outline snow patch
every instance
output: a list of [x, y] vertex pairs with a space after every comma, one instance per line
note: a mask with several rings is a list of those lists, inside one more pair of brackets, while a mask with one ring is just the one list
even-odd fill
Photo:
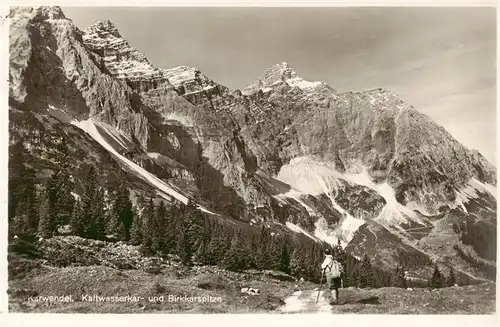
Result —
[[174, 87], [178, 88], [183, 85], [197, 80], [207, 83], [211, 81], [195, 67], [181, 66], [177, 66], [179, 67], [175, 67], [167, 69], [162, 69], [162, 71], [165, 76]]
[[[164, 198], [166, 198], [164, 195], [174, 198], [187, 205], [188, 198], [176, 191], [166, 183], [132, 161], [118, 153], [101, 135], [96, 127], [96, 123], [90, 119], [83, 121], [72, 121], [71, 123], [86, 132], [106, 149], [131, 169], [135, 171], [139, 176], [162, 192]], [[209, 213], [213, 213], [204, 208], [200, 207], [201, 210]]]
[[494, 186], [487, 183], [483, 183], [474, 178], [473, 178], [469, 181], [469, 185], [470, 185], [475, 189], [481, 192], [485, 193], [489, 193], [497, 199], [497, 188]]
[[373, 181], [370, 177], [365, 167], [361, 167], [361, 172], [357, 174], [347, 173], [342, 176], [348, 181], [356, 184], [365, 186], [375, 191], [385, 199], [386, 203], [379, 215], [379, 216], [374, 219], [379, 222], [384, 222], [390, 225], [393, 224], [397, 224], [407, 222], [407, 218], [408, 218], [420, 224], [424, 224], [424, 223], [413, 210], [401, 204], [396, 200], [395, 191], [386, 181], [382, 183], [376, 184]]
[[[292, 186], [293, 191], [288, 192], [288, 196], [297, 199], [297, 193], [316, 195], [325, 194], [330, 198], [333, 207], [343, 214], [345, 218], [340, 226], [337, 230], [337, 237], [341, 239], [344, 243], [349, 243], [356, 231], [365, 221], [354, 217], [338, 205], [331, 194], [340, 191], [340, 187], [344, 181], [352, 185], [361, 185], [373, 190], [385, 199], [386, 204], [382, 209], [380, 213], [374, 220], [385, 225], [398, 225], [402, 223], [406, 223], [411, 220], [419, 224], [426, 224], [412, 209], [397, 202], [395, 195], [395, 190], [386, 181], [378, 184], [374, 183], [366, 168], [360, 165], [360, 173], [342, 173], [336, 170], [334, 166], [329, 163], [319, 162], [309, 157], [299, 157], [293, 159], [287, 164], [283, 166], [275, 178]], [[320, 239], [332, 240], [333, 236], [328, 234], [327, 229], [322, 222], [317, 222], [316, 235], [321, 235]], [[302, 202], [298, 200], [302, 205], [308, 209]], [[425, 210], [420, 211], [425, 214]]]
[[471, 178], [468, 183], [465, 187], [455, 192], [456, 198], [454, 204], [457, 206], [461, 207], [464, 212], [468, 212], [464, 204], [468, 202], [474, 198], [479, 198], [480, 196], [477, 192], [487, 193], [491, 194], [497, 200], [497, 190], [495, 186], [485, 183], [483, 183], [474, 178]]
[[[337, 232], [334, 229], [328, 228], [328, 223], [324, 217], [321, 217], [316, 221], [315, 226], [314, 236], [330, 244], [337, 244], [338, 240]], [[344, 248], [347, 243], [345, 241], [341, 240], [341, 243]]]
[[299, 77], [292, 77], [294, 78], [287, 79], [285, 80], [287, 84], [291, 87], [293, 87], [297, 86], [301, 89], [309, 89], [314, 88], [322, 84], [322, 83], [317, 81], [313, 82], [310, 82], [303, 79]]
[[[398, 228], [399, 228], [399, 224], [407, 223], [408, 221], [407, 220], [398, 206], [392, 205], [388, 203], [383, 207], [378, 216], [374, 220], [378, 222], [384, 223], [387, 225], [394, 226]], [[403, 230], [405, 229], [400, 228]]]
[[205, 91], [209, 90], [215, 87], [216, 86], [212, 86], [208, 85], [209, 86], [206, 86], [202, 89], [190, 92], [183, 94], [184, 96], [189, 95], [197, 94], [202, 92]]
[[132, 143], [132, 140], [125, 135], [126, 134], [120, 132], [119, 130], [110, 125], [103, 122], [94, 122], [94, 124], [105, 130], [107, 135], [111, 136], [115, 142], [116, 141], [122, 148], [127, 148], [126, 142], [131, 143]]
[[417, 211], [418, 211], [423, 214], [428, 216], [432, 216], [433, 214], [427, 211], [427, 210], [424, 205], [421, 204], [415, 201], [411, 201], [406, 203], [406, 207], [412, 210]]
[[50, 104], [48, 106], [49, 111], [59, 111], [64, 113], [66, 112], [62, 109], [54, 106]]
[[282, 166], [278, 174], [275, 178], [290, 185], [295, 189], [306, 194], [317, 195], [325, 193], [325, 187], [329, 190], [337, 188], [338, 184], [335, 182], [337, 178], [338, 174], [334, 169], [326, 164], [320, 163], [306, 157], [293, 158], [288, 164]]
[[161, 155], [160, 153], [154, 152], [149, 152], [147, 153], [148, 157], [155, 159], [158, 159]]
[[345, 248], [353, 238], [356, 232], [365, 222], [364, 220], [356, 218], [350, 215], [346, 215], [342, 221], [340, 226], [336, 232], [341, 241], [341, 245]]
[[72, 124], [78, 127], [86, 132], [91, 136], [106, 149], [117, 157], [130, 168], [137, 172], [137, 173], [151, 184], [161, 190], [167, 194], [172, 196], [183, 203], [187, 203], [188, 199], [181, 194], [175, 191], [169, 186], [158, 178], [133, 162], [125, 157], [121, 155], [110, 145], [106, 141], [101, 135], [97, 129], [95, 122], [89, 119], [85, 121], [72, 121]]
[[318, 241], [318, 239], [314, 236], [309, 233], [302, 228], [290, 222], [286, 222], [286, 226], [291, 230], [297, 233], [302, 233], [309, 237], [310, 238], [316, 241]]
[[162, 115], [165, 120], [173, 120], [178, 122], [183, 125], [187, 127], [193, 127], [194, 125], [190, 118], [187, 117], [176, 113], [170, 113], [166, 115]]
[[300, 194], [306, 194], [317, 195], [324, 194], [328, 196], [334, 208], [343, 214], [344, 218], [339, 227], [332, 231], [323, 217], [319, 217], [315, 225], [316, 228], [314, 232], [316, 237], [327, 242], [336, 244], [339, 238], [343, 246], [347, 245], [352, 239], [357, 230], [365, 221], [354, 217], [337, 204], [331, 193], [338, 190], [341, 178], [345, 178], [344, 174], [341, 174], [328, 164], [317, 162], [310, 158], [304, 157], [299, 157], [291, 160], [288, 164], [283, 166], [278, 174], [275, 178], [292, 186], [292, 190], [277, 197], [287, 196], [293, 198], [306, 208], [311, 216], [319, 216], [315, 211], [300, 200]]

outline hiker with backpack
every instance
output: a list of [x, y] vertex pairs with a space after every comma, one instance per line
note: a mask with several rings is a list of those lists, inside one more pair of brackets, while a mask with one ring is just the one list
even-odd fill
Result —
[[336, 304], [340, 303], [339, 302], [339, 293], [338, 289], [342, 287], [342, 279], [343, 267], [339, 261], [335, 260], [329, 249], [325, 249], [325, 258], [321, 266], [322, 271], [324, 276], [326, 276], [327, 285], [329, 290], [330, 290], [329, 294], [330, 304], [333, 304], [332, 294], [331, 293], [334, 288], [335, 294]]

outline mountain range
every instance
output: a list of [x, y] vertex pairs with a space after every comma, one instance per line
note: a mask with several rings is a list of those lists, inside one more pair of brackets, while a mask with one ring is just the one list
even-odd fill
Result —
[[140, 194], [174, 203], [195, 199], [199, 209], [210, 215], [257, 227], [266, 226], [282, 233], [302, 233], [314, 240], [343, 245], [351, 255], [360, 258], [367, 253], [381, 269], [393, 269], [402, 254], [422, 260], [407, 269], [412, 278], [427, 278], [432, 272], [432, 262], [474, 279], [495, 278], [496, 262], [496, 168], [477, 151], [466, 148], [441, 126], [390, 90], [379, 88], [357, 92], [340, 92], [325, 82], [304, 80], [287, 62], [276, 63], [241, 91], [219, 84], [195, 67], [182, 66], [170, 68], [155, 67], [144, 55], [129, 45], [111, 21], [97, 22], [82, 31], [57, 7], [13, 8], [10, 16], [9, 109], [9, 130], [11, 142], [22, 139], [28, 147], [31, 163], [40, 182], [53, 172], [57, 140], [66, 139], [71, 155], [71, 166], [78, 186], [87, 165], [92, 164], [111, 181], [120, 170], [127, 172], [124, 182], [135, 198]]

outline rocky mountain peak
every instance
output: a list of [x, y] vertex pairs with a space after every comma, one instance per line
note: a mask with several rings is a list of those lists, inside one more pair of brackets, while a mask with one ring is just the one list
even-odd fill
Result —
[[106, 38], [107, 36], [111, 36], [119, 38], [123, 38], [122, 37], [119, 32], [115, 25], [109, 20], [104, 20], [106, 21], [98, 21], [91, 25], [86, 29], [85, 29], [84, 33], [88, 35], [95, 34], [93, 33], [97, 34], [102, 38]]
[[200, 91], [204, 89], [208, 89], [213, 87], [217, 84], [209, 78], [202, 72], [197, 68], [183, 65], [175, 67], [161, 70], [163, 74], [176, 89], [182, 89], [183, 93], [191, 93]]
[[297, 87], [304, 91], [309, 92], [316, 91], [317, 87], [327, 86], [326, 83], [318, 81], [308, 81], [298, 75], [287, 62], [284, 61], [274, 65], [266, 70], [261, 78], [251, 84], [242, 91], [243, 94], [251, 94], [261, 90], [265, 92], [270, 90], [274, 87], [285, 83], [292, 88]]
[[126, 79], [130, 81], [145, 80], [149, 80], [162, 77], [161, 72], [150, 64], [147, 58], [135, 48], [130, 46], [128, 42], [123, 38], [114, 24], [110, 20], [100, 21], [93, 24], [83, 31], [83, 40], [86, 47], [103, 59], [103, 63], [112, 75], [120, 79]]
[[64, 14], [60, 7], [56, 6], [35, 6], [33, 7], [20, 7], [12, 8], [10, 13], [10, 17], [16, 16], [17, 17], [28, 16], [32, 18], [37, 20], [58, 19], [66, 19]]
[[297, 76], [296, 72], [292, 70], [291, 66], [286, 62], [281, 62], [271, 67], [266, 70], [262, 79], [266, 80], [287, 79], [292, 78]]

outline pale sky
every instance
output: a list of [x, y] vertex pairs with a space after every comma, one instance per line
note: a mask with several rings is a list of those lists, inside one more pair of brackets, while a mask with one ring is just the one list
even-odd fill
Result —
[[124, 38], [146, 56], [154, 66], [165, 68], [181, 65], [196, 66], [213, 80], [232, 88], [242, 88], [261, 76], [267, 67], [285, 61], [303, 78], [310, 81], [321, 80], [341, 91], [354, 91], [382, 87], [398, 92], [404, 100], [442, 125], [458, 140], [468, 147], [477, 149], [492, 163], [496, 165], [496, 8], [270, 8], [150, 8], [146, 7], [126, 8], [98, 7], [92, 8], [62, 7], [66, 15], [82, 30], [97, 20], [109, 20], [114, 23]]

